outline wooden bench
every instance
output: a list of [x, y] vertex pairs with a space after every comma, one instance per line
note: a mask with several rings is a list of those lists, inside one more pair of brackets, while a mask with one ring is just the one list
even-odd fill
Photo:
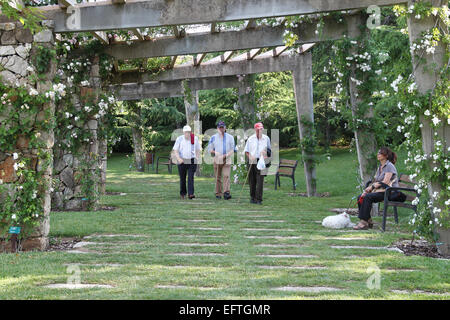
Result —
[[[384, 200], [382, 230], [385, 231], [387, 215], [387, 210], [389, 206], [393, 206], [395, 221], [398, 225], [398, 220], [397, 207], [401, 207], [411, 209], [417, 212], [417, 206], [411, 203], [416, 197], [419, 197], [419, 194], [413, 187], [416, 182], [410, 179], [408, 175], [404, 174], [400, 174], [399, 183], [399, 187], [390, 187], [386, 189]], [[405, 202], [400, 202], [390, 201], [389, 198], [390, 195], [394, 190], [407, 192], [416, 194], [414, 195], [406, 194], [407, 198], [406, 198]]]
[[283, 176], [291, 178], [293, 182], [293, 189], [296, 190], [295, 177], [295, 171], [298, 164], [298, 160], [294, 160], [280, 159], [280, 162], [278, 166], [275, 178], [275, 190], [277, 190], [277, 183], [279, 188], [280, 186], [280, 176]]
[[[172, 171], [172, 166], [175, 164], [171, 161], [171, 157], [157, 157], [156, 174], [158, 174], [159, 165], [166, 165], [168, 166], [168, 170], [171, 175]], [[160, 160], [167, 160], [164, 162], [160, 162]]]

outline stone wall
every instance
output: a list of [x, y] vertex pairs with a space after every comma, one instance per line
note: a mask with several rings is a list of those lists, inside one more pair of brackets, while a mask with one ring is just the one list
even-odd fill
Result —
[[[49, 69], [43, 76], [43, 80], [34, 84], [30, 77], [36, 73], [31, 58], [39, 46], [52, 49], [54, 45], [54, 35], [52, 31], [53, 25], [51, 21], [43, 21], [44, 30], [34, 35], [29, 30], [23, 29], [22, 24], [18, 22], [0, 22], [0, 75], [5, 83], [15, 86], [21, 86], [42, 93], [52, 90], [52, 82], [56, 69], [55, 63], [50, 62]], [[39, 227], [22, 244], [22, 250], [38, 249], [43, 251], [48, 245], [50, 202], [50, 188], [52, 163], [45, 169], [38, 157], [37, 150], [29, 148], [29, 139], [24, 136], [19, 136], [14, 150], [4, 150], [0, 143], [0, 178], [5, 185], [19, 181], [14, 168], [15, 160], [12, 154], [17, 153], [22, 158], [31, 159], [31, 169], [43, 172], [44, 186], [38, 193], [39, 198], [42, 199], [43, 211], [43, 219]], [[42, 109], [30, 119], [30, 125], [34, 127], [37, 122], [45, 120], [46, 111], [52, 118], [56, 106], [52, 102], [44, 105]], [[45, 144], [44, 151], [51, 154], [54, 141], [53, 131], [40, 131], [36, 129], [36, 133]], [[21, 110], [9, 110], [8, 114], [0, 114], [0, 123], [6, 119]], [[0, 238], [0, 251], [9, 250], [11, 244]], [[0, 201], [5, 200], [5, 194], [0, 195]], [[10, 192], [14, 192], [14, 188], [9, 187]], [[2, 17], [1, 21], [9, 21]]]

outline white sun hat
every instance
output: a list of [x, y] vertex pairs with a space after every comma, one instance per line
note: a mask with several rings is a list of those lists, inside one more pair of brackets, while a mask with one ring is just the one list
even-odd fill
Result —
[[183, 127], [183, 132], [191, 132], [192, 131], [190, 126], [188, 125], [187, 125]]

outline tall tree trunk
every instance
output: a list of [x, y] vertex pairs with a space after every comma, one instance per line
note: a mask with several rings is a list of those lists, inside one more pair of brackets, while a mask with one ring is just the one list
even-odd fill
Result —
[[[298, 62], [293, 71], [293, 75], [294, 89], [296, 102], [299, 131], [301, 143], [309, 140], [314, 131], [313, 93], [312, 70], [312, 56], [311, 51], [298, 55]], [[313, 150], [310, 148], [305, 148], [303, 145], [302, 149], [302, 153], [307, 192], [308, 197], [316, 196], [316, 172], [314, 160], [315, 155]]]
[[241, 114], [242, 120], [242, 125], [245, 130], [252, 129], [253, 125], [256, 121], [256, 105], [254, 91], [254, 84], [256, 75], [252, 74], [249, 74], [242, 77], [241, 79], [241, 83], [238, 89], [239, 101], [239, 109]]
[[[431, 55], [425, 53], [421, 58], [417, 57], [415, 52], [411, 52], [412, 58], [414, 77], [419, 93], [424, 94], [429, 91], [434, 89], [439, 79], [439, 72], [448, 62], [445, 56], [447, 49], [441, 40], [435, 49], [435, 53]], [[435, 151], [435, 142], [439, 140], [443, 143], [444, 152], [447, 152], [450, 141], [450, 127], [446, 119], [443, 118], [439, 120], [444, 124], [437, 130], [432, 127], [430, 119], [421, 115], [420, 120], [422, 124], [421, 132], [422, 136], [422, 145], [424, 153], [429, 155]], [[409, 36], [411, 46], [416, 40], [421, 38], [421, 33], [434, 27], [438, 18], [431, 15], [430, 17], [423, 17], [419, 20], [414, 17], [408, 18]], [[435, 229], [440, 238], [438, 248], [439, 252], [446, 256], [450, 256], [450, 230], [435, 226]], [[429, 182], [428, 187], [430, 198], [434, 192], [440, 193], [444, 188], [443, 184], [436, 182]], [[437, 0], [432, 0], [433, 7], [444, 7], [447, 1]], [[432, 160], [428, 160], [428, 165], [431, 170], [437, 165], [432, 163]], [[445, 206], [440, 208], [444, 212], [448, 210]], [[409, 1], [409, 5], [413, 5], [413, 1]], [[438, 207], [438, 204], [433, 205]]]

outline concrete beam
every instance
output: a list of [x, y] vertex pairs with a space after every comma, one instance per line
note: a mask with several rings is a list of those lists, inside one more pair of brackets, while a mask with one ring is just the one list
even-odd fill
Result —
[[[104, 52], [118, 59], [129, 59], [146, 58], [164, 56], [183, 55], [227, 51], [242, 50], [271, 47], [284, 46], [283, 34], [286, 29], [282, 26], [275, 27], [263, 26], [254, 28], [237, 31], [229, 31], [213, 33], [205, 33], [190, 35], [182, 38], [174, 37], [168, 37], [146, 42], [135, 42], [130, 45], [125, 43], [115, 44], [106, 47]], [[299, 44], [312, 43], [329, 40], [336, 40], [341, 38], [348, 33], [347, 22], [337, 23], [334, 18], [329, 17], [324, 19], [324, 25], [321, 37], [315, 33], [318, 21], [308, 22], [303, 23], [297, 28], [293, 32], [298, 35], [299, 40], [295, 43]], [[366, 15], [357, 13], [361, 18], [361, 23], [363, 23]], [[346, 19], [353, 17], [355, 15], [349, 15]]]
[[[78, 32], [163, 26], [193, 24], [200, 24], [227, 21], [245, 20], [261, 18], [290, 16], [356, 9], [364, 9], [372, 5], [384, 6], [405, 3], [407, 0], [313, 0], [251, 0], [215, 0], [211, 1], [199, 0], [179, 0], [175, 1], [159, 0], [148, 1], [130, 0], [120, 5], [114, 4], [112, 0], [99, 2], [78, 4], [76, 12], [67, 15], [58, 5], [43, 6], [39, 8], [46, 19], [55, 20], [55, 32]], [[66, 23], [70, 19], [79, 18], [79, 23]]]
[[[138, 84], [139, 83], [119, 85], [112, 85], [108, 87], [109, 91], [115, 92], [117, 99], [122, 101], [133, 100], [138, 100], [154, 98], [174, 97], [183, 96], [184, 94], [182, 80], [177, 80], [175, 81], [161, 81], [149, 82]], [[241, 85], [236, 76], [230, 76], [226, 77], [207, 78], [199, 79], [193, 79], [189, 80], [188, 85], [192, 91], [217, 89], [226, 88], [237, 88]]]
[[194, 66], [196, 66], [200, 65], [204, 58], [205, 58], [206, 54], [207, 53], [201, 53], [203, 54], [198, 54], [198, 55], [194, 57]]
[[217, 63], [210, 63], [206, 62], [198, 66], [194, 67], [193, 65], [177, 66], [170, 70], [165, 71], [155, 75], [142, 72], [133, 72], [119, 73], [114, 75], [113, 83], [139, 83], [151, 81], [167, 81], [187, 79], [206, 78], [226, 76], [246, 74], [250, 74], [272, 72], [280, 72], [293, 70], [299, 60], [295, 58], [296, 52], [291, 56], [290, 52], [286, 52], [275, 58], [271, 56], [273, 52], [269, 51], [251, 60], [247, 60], [247, 55], [246, 53], [231, 60], [227, 63], [215, 62]]

